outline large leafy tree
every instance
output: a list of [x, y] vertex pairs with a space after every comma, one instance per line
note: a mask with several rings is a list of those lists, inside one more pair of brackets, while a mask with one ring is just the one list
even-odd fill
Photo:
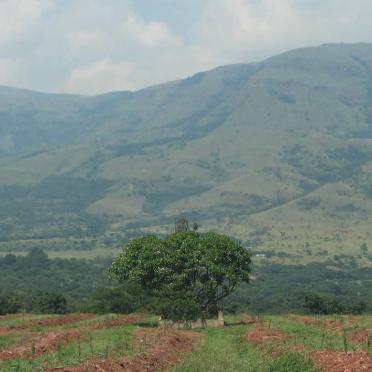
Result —
[[[251, 265], [251, 255], [242, 245], [229, 237], [211, 232], [203, 234], [195, 231], [186, 231], [173, 234], [164, 239], [153, 236], [147, 236], [131, 241], [112, 264], [111, 271], [119, 281], [134, 281], [168, 303], [189, 303], [200, 310], [200, 314], [206, 316], [216, 313], [221, 299], [232, 293], [240, 282], [248, 282]], [[192, 317], [189, 312], [187, 317]]]

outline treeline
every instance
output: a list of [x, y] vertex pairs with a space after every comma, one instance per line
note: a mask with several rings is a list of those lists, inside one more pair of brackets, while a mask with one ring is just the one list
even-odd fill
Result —
[[0, 258], [0, 271], [1, 275], [0, 288], [0, 315], [21, 312], [52, 313], [59, 314], [71, 312], [126, 313], [145, 310], [154, 311], [157, 305], [149, 295], [135, 285], [129, 284], [118, 286], [109, 279], [108, 269], [111, 264], [112, 259], [81, 260], [73, 259], [50, 259], [42, 249], [34, 248], [25, 256], [18, 256], [10, 254]]
[[[331, 307], [333, 312], [352, 312], [348, 304], [365, 304], [361, 307], [363, 312], [372, 312], [372, 286], [370, 285], [371, 271], [369, 267], [359, 267], [354, 260], [330, 260], [322, 263], [313, 263], [306, 265], [291, 265], [271, 264], [254, 267], [254, 274], [257, 279], [248, 284], [240, 286], [235, 294], [229, 297], [225, 304], [226, 308], [236, 312], [247, 311], [258, 313], [281, 313], [314, 311], [306, 305], [308, 296], [317, 295], [324, 299], [327, 304], [322, 308]], [[341, 306], [328, 306], [332, 301], [336, 301]]]
[[84, 306], [86, 299], [99, 287], [109, 285], [107, 269], [111, 263], [110, 259], [83, 260], [71, 259], [49, 259], [43, 250], [36, 248], [30, 251], [26, 256], [18, 256], [10, 254], [0, 258], [0, 271], [1, 275], [0, 286], [0, 313], [21, 311], [50, 312], [61, 312], [78, 311]]
[[334, 297], [328, 296], [321, 296], [317, 294], [313, 293], [309, 293], [304, 296], [304, 303], [303, 307], [305, 311], [311, 314], [325, 315], [334, 314], [349, 314], [358, 315], [362, 314], [367, 311], [367, 303], [363, 301], [359, 301], [355, 303], [344, 303], [340, 300]]
[[46, 292], [34, 290], [30, 291], [6, 291], [2, 290], [0, 293], [0, 315], [11, 314], [21, 312], [30, 312], [50, 314], [64, 314], [73, 310], [73, 308], [69, 308], [67, 299], [63, 294], [52, 292]]
[[[0, 314], [11, 313], [22, 311], [42, 313], [60, 313], [78, 311], [85, 311], [103, 313], [127, 313], [146, 310], [155, 313], [163, 304], [158, 303], [144, 291], [137, 286], [129, 283], [119, 286], [109, 279], [108, 272], [112, 259], [81, 260], [73, 259], [50, 259], [42, 249], [34, 249], [25, 256], [18, 256], [10, 254], [0, 258]], [[372, 288], [370, 284], [370, 269], [356, 266], [355, 262], [341, 261], [314, 263], [307, 265], [284, 265], [274, 264], [254, 267], [255, 280], [248, 284], [240, 286], [236, 292], [224, 301], [225, 312], [279, 313], [304, 312], [321, 314], [336, 313], [359, 313], [372, 311]]]

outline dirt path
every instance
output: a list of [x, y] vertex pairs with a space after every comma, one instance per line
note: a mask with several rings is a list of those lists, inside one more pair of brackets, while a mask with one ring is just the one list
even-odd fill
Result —
[[133, 372], [146, 372], [168, 369], [181, 361], [187, 353], [194, 351], [197, 344], [203, 339], [203, 335], [199, 333], [191, 331], [182, 331], [157, 329], [142, 329], [136, 332], [135, 337], [135, 344], [138, 350], [144, 348], [144, 353], [136, 356], [127, 357], [120, 360], [108, 359], [89, 363], [76, 367], [60, 369], [50, 369], [46, 372], [92, 372], [96, 371], [105, 372], [120, 372], [124, 371]]

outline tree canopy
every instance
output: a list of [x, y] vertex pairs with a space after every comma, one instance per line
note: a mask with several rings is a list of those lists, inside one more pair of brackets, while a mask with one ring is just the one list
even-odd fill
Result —
[[[193, 308], [197, 307], [200, 311], [200, 315], [208, 315], [217, 313], [220, 300], [233, 292], [241, 281], [249, 282], [249, 275], [251, 267], [251, 255], [242, 245], [229, 237], [211, 232], [203, 234], [195, 231], [176, 232], [164, 239], [152, 235], [136, 239], [130, 242], [112, 264], [111, 271], [118, 280], [123, 282], [129, 280], [139, 284], [142, 288], [146, 288], [159, 298], [166, 300], [169, 305], [179, 303], [185, 306], [185, 301], [190, 304]], [[182, 314], [176, 311], [177, 317], [182, 318]], [[190, 311], [186, 317], [191, 318]]]

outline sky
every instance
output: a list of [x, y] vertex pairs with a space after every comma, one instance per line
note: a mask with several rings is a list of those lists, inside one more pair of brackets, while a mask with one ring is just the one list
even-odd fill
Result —
[[69, 93], [93, 95], [116, 90], [137, 90], [147, 86], [187, 77], [197, 72], [232, 63], [254, 62], [291, 49], [328, 43], [351, 42], [372, 42], [372, 0], [0, 0], [0, 84], [47, 92]]

